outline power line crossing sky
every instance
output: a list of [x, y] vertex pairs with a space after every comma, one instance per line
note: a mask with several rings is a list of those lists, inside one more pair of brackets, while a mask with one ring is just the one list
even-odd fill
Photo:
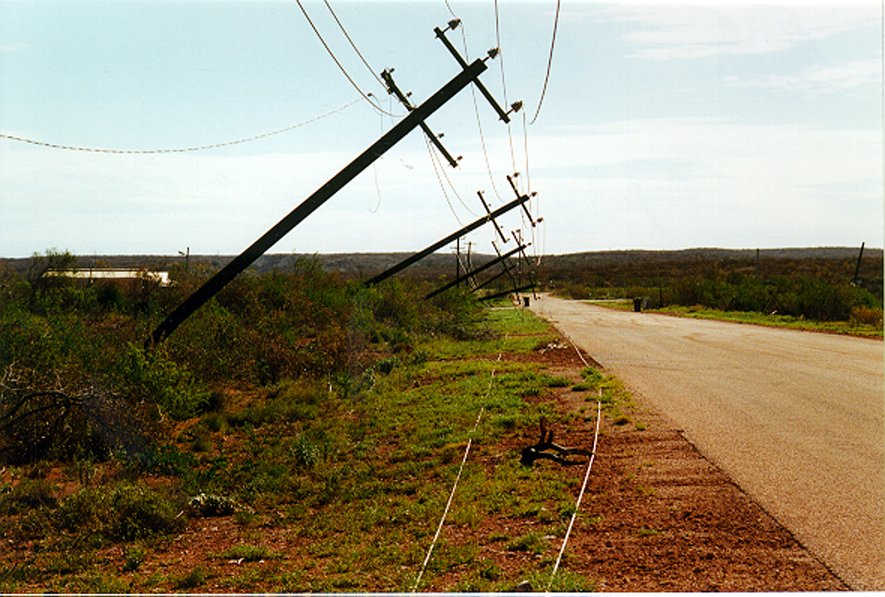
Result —
[[[534, 236], [534, 250], [555, 253], [624, 248], [763, 247], [883, 244], [882, 159], [882, 9], [880, 4], [602, 3], [563, 1], [552, 70], [541, 114], [523, 138], [523, 117], [517, 114], [508, 130], [478, 93], [475, 101], [484, 138], [479, 135], [472, 93], [463, 91], [428, 122], [462, 164], [447, 175], [468, 207], [481, 213], [478, 189], [496, 206], [514, 198], [505, 177], [528, 160], [535, 209], [545, 220]], [[132, 149], [206, 146], [280, 130], [324, 115], [360, 98], [314, 35], [294, 0], [141, 0], [130, 2], [43, 0], [0, 0], [0, 133], [62, 145]], [[252, 142], [172, 155], [118, 155], [63, 151], [0, 138], [0, 256], [24, 256], [53, 247], [81, 254], [135, 253], [238, 253], [395, 123], [362, 100], [324, 119]], [[456, 15], [462, 19], [470, 58], [479, 57], [501, 39], [508, 101], [524, 100], [529, 119], [537, 108], [546, 68], [556, 2], [498, 2], [497, 32], [494, 2], [328, 2], [356, 45], [376, 72], [393, 66], [396, 82], [417, 105], [457, 73], [458, 65], [432, 33]], [[459, 201], [446, 201], [420, 131], [416, 131], [274, 247], [273, 252], [416, 251], [475, 218]], [[404, 113], [363, 64], [323, 1], [302, 2], [353, 81], [389, 112]], [[505, 99], [499, 65], [492, 60], [482, 80], [502, 104]], [[491, 252], [492, 227], [470, 234], [480, 252]], [[506, 230], [529, 227], [515, 211], [502, 224]], [[461, 31], [449, 31], [451, 42], [462, 49]]]

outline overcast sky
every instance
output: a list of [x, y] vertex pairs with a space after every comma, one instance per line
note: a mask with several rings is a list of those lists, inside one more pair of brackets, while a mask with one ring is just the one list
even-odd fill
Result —
[[[536, 253], [557, 254], [591, 250], [883, 245], [882, 3], [600, 3], [563, 0], [549, 84], [536, 120], [554, 22], [555, 0], [532, 2], [499, 0], [497, 24], [494, 1], [329, 2], [372, 70], [363, 65], [322, 0], [305, 0], [304, 7], [356, 85], [399, 117], [403, 112], [372, 74], [394, 66], [396, 83], [418, 104], [457, 73], [458, 65], [432, 33], [457, 14], [464, 26], [447, 34], [472, 59], [500, 43], [502, 54], [481, 77], [500, 102], [522, 100], [526, 108], [508, 126], [499, 121], [482, 96], [466, 89], [429, 119], [450, 152], [463, 157], [458, 168], [438, 174], [421, 132], [413, 132], [274, 247], [271, 252], [418, 251], [483, 213], [476, 191], [483, 191], [493, 208], [516, 197], [505, 177], [517, 170], [520, 192], [537, 191], [530, 209], [544, 220], [535, 230], [517, 210], [501, 220], [505, 230], [522, 229]], [[148, 0], [128, 1], [0, 0], [0, 256], [25, 256], [54, 247], [81, 255], [112, 254], [239, 253], [399, 120], [375, 110], [342, 75], [310, 27], [295, 0]], [[203, 146], [256, 136], [292, 126], [291, 130], [245, 143], [185, 153], [127, 154], [74, 151], [24, 143], [9, 136], [67, 146], [142, 150]], [[477, 251], [491, 253], [494, 230], [487, 226], [469, 235]]]

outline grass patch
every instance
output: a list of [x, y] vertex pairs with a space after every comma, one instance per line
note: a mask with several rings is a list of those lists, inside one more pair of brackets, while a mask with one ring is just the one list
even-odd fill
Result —
[[[883, 329], [880, 321], [868, 322], [869, 318], [855, 317], [847, 321], [818, 321], [790, 315], [742, 311], [727, 311], [699, 306], [687, 306], [673, 305], [660, 308], [648, 309], [649, 312], [681, 317], [713, 320], [780, 328], [876, 338], [883, 338]], [[586, 301], [593, 304], [614, 310], [633, 311], [632, 302]]]
[[[502, 590], [515, 587], [523, 578], [549, 576], [550, 561], [529, 557], [516, 568], [489, 559], [481, 544], [495, 544], [498, 551], [541, 555], [550, 548], [550, 527], [558, 528], [574, 501], [575, 469], [553, 466], [521, 467], [518, 450], [497, 447], [535, 441], [540, 417], [565, 428], [548, 396], [574, 382], [547, 372], [539, 364], [496, 359], [500, 353], [528, 353], [555, 340], [550, 326], [525, 310], [495, 309], [486, 312], [482, 336], [457, 342], [445, 337], [423, 337], [412, 350], [381, 358], [382, 366], [355, 366], [349, 377], [281, 379], [260, 389], [214, 391], [214, 406], [177, 425], [172, 441], [129, 465], [91, 462], [68, 475], [84, 482], [65, 494], [47, 478], [23, 479], [0, 487], [0, 524], [13, 538], [41, 542], [41, 553], [27, 575], [13, 571], [0, 575], [0, 587], [7, 591], [46, 587], [45, 578], [57, 578], [56, 589], [116, 588], [116, 574], [126, 574], [126, 590], [195, 591], [218, 583], [225, 588], [300, 591], [410, 591], [458, 471], [467, 440], [473, 439], [473, 453], [464, 469], [446, 529], [458, 529], [440, 544], [425, 575], [425, 589], [442, 578], [453, 579], [446, 589]], [[225, 529], [235, 524], [240, 542], [186, 568], [156, 568], [174, 538], [192, 518], [198, 527], [220, 525], [223, 516]], [[264, 533], [298, 538], [282, 554], [265, 546]], [[518, 531], [495, 535], [484, 527], [489, 519], [518, 521]], [[613, 392], [608, 377], [587, 375], [584, 382]], [[564, 574], [555, 586], [589, 588]], [[264, 562], [259, 576], [255, 566], [230, 568], [229, 562]], [[95, 584], [93, 574], [105, 574], [108, 584]], [[66, 550], [58, 536], [77, 548]]]

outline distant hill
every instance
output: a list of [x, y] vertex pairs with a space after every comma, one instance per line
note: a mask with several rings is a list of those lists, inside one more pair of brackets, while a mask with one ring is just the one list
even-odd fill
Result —
[[[783, 276], [805, 276], [822, 278], [832, 281], [850, 281], [853, 276], [859, 249], [855, 247], [815, 247], [811, 248], [748, 249], [698, 248], [665, 251], [645, 250], [598, 251], [546, 256], [532, 264], [542, 285], [556, 285], [562, 282], [578, 283], [598, 286], [665, 285], [673, 280], [693, 276], [707, 276], [717, 272], [722, 275], [753, 273], [764, 277]], [[325, 270], [339, 273], [348, 278], [365, 280], [400, 262], [412, 253], [343, 253], [339, 254], [267, 254], [257, 260], [251, 270], [258, 272], [291, 270], [299, 260], [316, 258]], [[184, 267], [185, 257], [148, 255], [128, 256], [78, 256], [78, 267], [104, 267], [164, 269]], [[430, 256], [401, 272], [399, 276], [426, 280], [451, 279], [455, 273], [455, 257], [451, 254], [438, 253]], [[879, 248], [865, 248], [860, 274], [865, 286], [882, 289], [883, 250]], [[191, 268], [217, 269], [228, 262], [233, 256], [190, 255], [188, 262]], [[31, 258], [17, 259], [0, 259], [0, 269], [6, 267], [25, 275], [31, 262]], [[470, 257], [474, 267], [493, 259], [491, 255], [475, 254]]]

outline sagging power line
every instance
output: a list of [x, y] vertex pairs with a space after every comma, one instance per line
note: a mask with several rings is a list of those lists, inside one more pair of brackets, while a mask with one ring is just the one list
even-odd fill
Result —
[[248, 143], [284, 133], [307, 125], [332, 116], [352, 106], [361, 100], [357, 99], [319, 116], [276, 130], [234, 140], [210, 144], [172, 148], [150, 149], [122, 149], [60, 144], [19, 136], [4, 133], [0, 133], [0, 139], [4, 139], [53, 149], [82, 152], [109, 154], [161, 154], [197, 152]]
[[544, 80], [540, 97], [535, 113], [529, 124], [533, 125], [539, 116], [544, 100], [550, 77], [559, 21], [561, 5], [561, 0], [557, 0], [555, 12], [553, 29], [550, 47]]
[[297, 4], [308, 23], [318, 39], [340, 71], [347, 80], [354, 88], [372, 107], [378, 111], [393, 117], [397, 116], [387, 111], [370, 99], [374, 96], [371, 92], [364, 92], [344, 67], [341, 62], [332, 50], [305, 8], [301, 0], [296, 0]]
[[[427, 131], [426, 120], [461, 90], [471, 84], [484, 89], [477, 77], [487, 69], [485, 61], [496, 57], [496, 52], [490, 51], [486, 57], [468, 64], [461, 58], [462, 71], [419, 106], [412, 108], [407, 116], [287, 215], [213, 276], [185, 300], [158, 325], [147, 342], [147, 346], [153, 346], [161, 342], [198, 309], [219, 292], [263, 254], [358, 175], [415, 128], [422, 127]], [[517, 194], [518, 198], [507, 205], [451, 235], [437, 245], [432, 247], [397, 266], [401, 269], [498, 215], [528, 201], [529, 196]], [[492, 97], [486, 92], [489, 101], [499, 114], [503, 112]], [[371, 285], [385, 278], [377, 276], [366, 283]], [[382, 275], [386, 276], [400, 270], [393, 268]], [[395, 87], [390, 79], [391, 93]], [[302, 2], [298, 0], [298, 4], [304, 12]], [[503, 113], [503, 119], [507, 120], [507, 113]], [[511, 111], [519, 109], [514, 105]]]
[[256, 260], [306, 218], [403, 138], [487, 69], [484, 60], [476, 60], [452, 79], [340, 171], [251, 245], [218, 272], [185, 300], [158, 325], [147, 342], [148, 346], [159, 344], [179, 327], [179, 325], [232, 281]]

